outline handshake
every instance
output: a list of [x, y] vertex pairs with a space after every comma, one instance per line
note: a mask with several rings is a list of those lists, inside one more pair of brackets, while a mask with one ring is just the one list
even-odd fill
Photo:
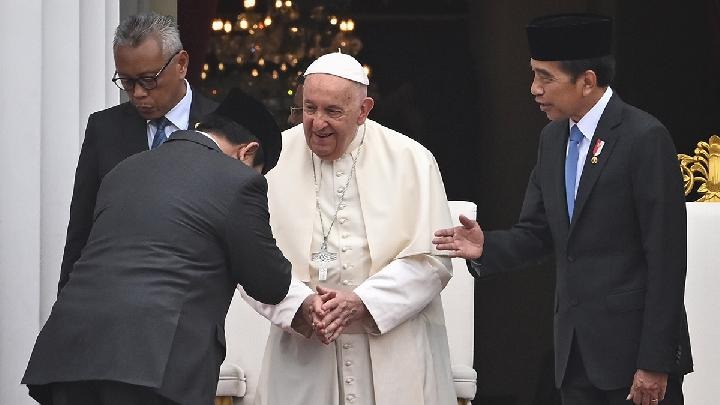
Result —
[[358, 295], [351, 291], [335, 290], [318, 286], [316, 289], [317, 293], [309, 295], [303, 302], [293, 319], [292, 326], [295, 330], [309, 338], [314, 334], [325, 344], [329, 344], [338, 338], [348, 326], [357, 321], [362, 321], [370, 317], [366, 307]]

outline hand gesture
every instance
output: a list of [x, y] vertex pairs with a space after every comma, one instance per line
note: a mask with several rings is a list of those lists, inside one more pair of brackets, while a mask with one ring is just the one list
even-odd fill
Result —
[[321, 309], [326, 313], [315, 329], [318, 336], [323, 343], [328, 344], [332, 342], [342, 333], [345, 328], [353, 322], [362, 318], [368, 314], [367, 308], [357, 294], [351, 291], [333, 290], [318, 286], [317, 291], [323, 302]]
[[432, 241], [438, 250], [443, 250], [448, 251], [450, 257], [458, 257], [466, 259], [477, 259], [482, 255], [484, 242], [484, 233], [477, 222], [468, 218], [461, 214], [459, 218], [461, 225], [453, 228], [442, 229], [435, 232], [435, 237]]
[[667, 382], [668, 374], [664, 373], [638, 369], [635, 374], [631, 388], [627, 400], [632, 400], [635, 405], [656, 405], [664, 399], [667, 386]]
[[[322, 309], [323, 299], [317, 294], [312, 294], [307, 296], [297, 311], [291, 325], [293, 329], [309, 338], [321, 322], [322, 318], [326, 313]], [[327, 296], [327, 300], [334, 296], [334, 293]]]

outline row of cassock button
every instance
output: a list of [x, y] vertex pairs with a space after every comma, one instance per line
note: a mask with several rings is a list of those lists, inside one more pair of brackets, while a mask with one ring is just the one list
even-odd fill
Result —
[[[348, 393], [345, 397], [348, 403], [353, 403], [358, 397], [352, 393]], [[351, 376], [347, 376], [344, 380], [345, 384], [352, 385], [355, 379]], [[341, 224], [344, 224], [348, 221], [348, 217], [339, 217], [337, 221]], [[343, 263], [342, 268], [346, 270], [354, 268], [352, 264]], [[340, 251], [346, 253], [352, 250], [349, 246], [342, 246]], [[337, 189], [337, 194], [340, 195], [345, 191], [345, 186], [339, 186]], [[350, 350], [353, 346], [349, 343], [344, 343], [342, 347], [345, 350]], [[343, 364], [347, 367], [350, 367], [354, 364], [352, 360], [346, 360]], [[336, 173], [336, 177], [341, 177], [345, 175], [344, 170], [338, 170]], [[340, 234], [342, 239], [347, 239], [350, 235], [346, 231]], [[340, 212], [347, 207], [347, 204], [343, 202], [338, 207]], [[342, 284], [346, 286], [352, 283], [348, 280], [342, 280]]]
[[[357, 396], [355, 394], [349, 393], [345, 397], [347, 401], [351, 403], [354, 402]], [[351, 376], [347, 376], [344, 381], [345, 381], [345, 384], [349, 385], [353, 384], [355, 378]], [[352, 349], [352, 344], [348, 343], [344, 343], [342, 347], [345, 351], [346, 350]], [[353, 361], [351, 360], [346, 360], [344, 363], [345, 367], [349, 367], [353, 365]]]

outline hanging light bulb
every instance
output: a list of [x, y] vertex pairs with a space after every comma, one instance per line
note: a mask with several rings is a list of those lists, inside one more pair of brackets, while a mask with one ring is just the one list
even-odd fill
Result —
[[223, 71], [225, 67], [224, 64], [225, 63], [220, 62], [218, 65], [218, 69], [219, 71]]
[[232, 24], [228, 21], [227, 20], [224, 24], [223, 28], [226, 33], [230, 33], [232, 30]]
[[212, 21], [212, 23], [211, 27], [213, 31], [220, 31], [223, 29], [223, 25], [224, 25], [223, 21], [219, 19], [216, 19]]
[[286, 0], [284, 4], [286, 5], [284, 6], [288, 8], [292, 7], [292, 1], [290, 0]]
[[329, 19], [330, 24], [332, 25], [336, 25], [338, 24], [338, 20], [336, 16], [331, 16]]
[[243, 59], [240, 55], [236, 57], [236, 62], [237, 64], [241, 64], [243, 63]]
[[344, 20], [340, 22], [340, 27], [339, 25], [340, 30], [344, 32], [348, 30], [348, 25], [346, 21]]
[[348, 32], [349, 31], [353, 31], [355, 26], [355, 24], [353, 20], [352, 19], [348, 19], [346, 24]]
[[207, 63], [206, 62], [203, 66], [203, 71], [208, 71], [209, 69], [209, 64]]
[[256, 3], [256, 1], [254, 0], [244, 0], [243, 4], [246, 9], [255, 7]]
[[259, 72], [258, 69], [252, 69], [251, 74], [253, 77], [257, 77], [259, 76]]
[[266, 16], [264, 20], [264, 24], [266, 27], [271, 25], [272, 23], [272, 18], [270, 16]]
[[260, 58], [258, 61], [258, 65], [262, 67], [265, 66], [265, 62], [264, 58]]
[[207, 77], [207, 73], [205, 72], [201, 72], [201, 80], [205, 80]]
[[277, 8], [281, 8], [283, 5], [283, 4], [282, 0], [277, 0], [275, 3], [275, 7]]
[[239, 24], [240, 28], [244, 30], [248, 29], [249, 25], [247, 18], [243, 16], [240, 20]]
[[363, 64], [363, 69], [366, 75], [366, 76], [370, 77], [372, 72], [372, 71], [369, 65], [365, 64], [364, 66]]

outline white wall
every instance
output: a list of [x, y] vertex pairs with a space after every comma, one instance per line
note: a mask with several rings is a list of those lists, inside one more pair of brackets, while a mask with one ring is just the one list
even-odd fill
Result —
[[112, 34], [119, 20], [119, 0], [0, 0], [0, 115], [2, 143], [0, 150], [0, 404], [33, 404], [25, 388], [19, 384], [36, 337], [54, 302], [75, 170], [87, 117], [91, 112], [118, 103], [120, 93], [109, 80], [114, 70], [111, 47]]

